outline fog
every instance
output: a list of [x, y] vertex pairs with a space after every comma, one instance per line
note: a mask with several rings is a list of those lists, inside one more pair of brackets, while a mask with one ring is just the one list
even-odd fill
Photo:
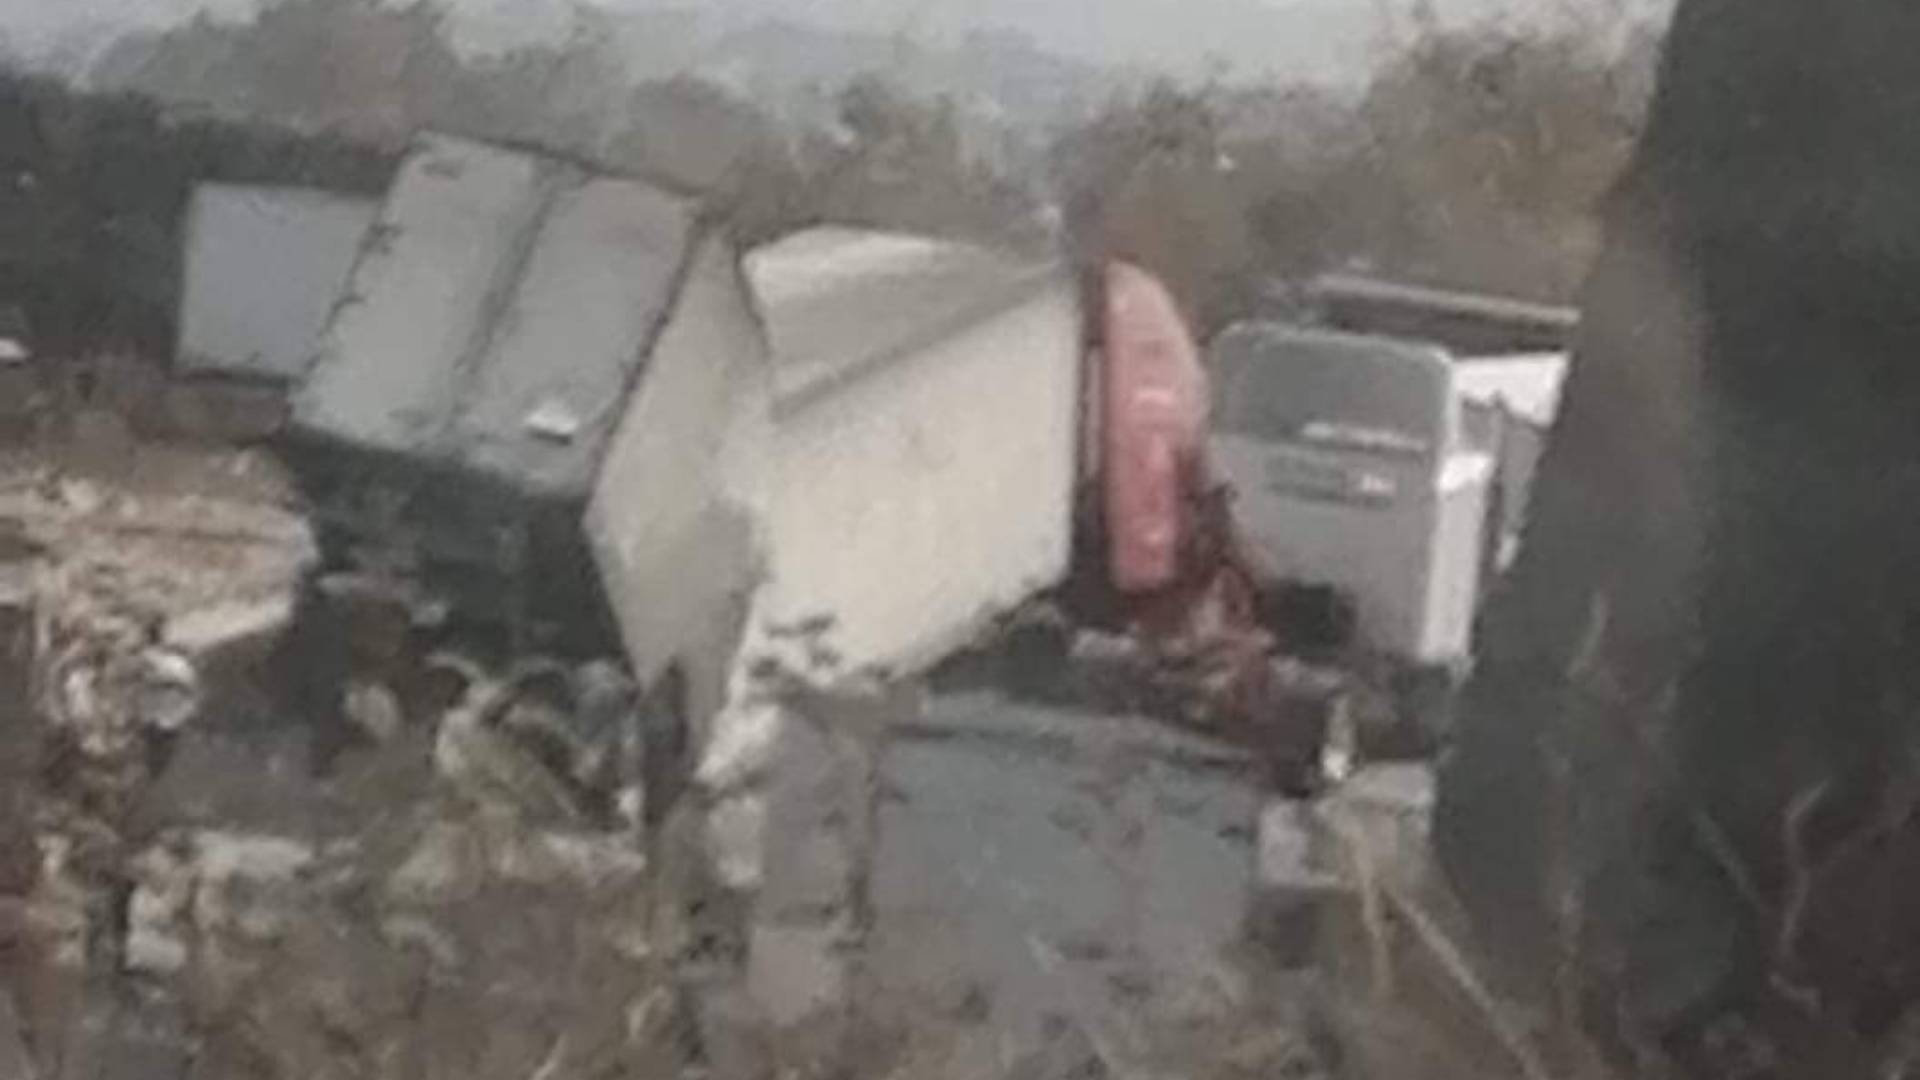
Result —
[[[1362, 77], [1382, 51], [1408, 33], [1420, 5], [1413, 0], [1068, 0], [707, 0], [697, 5], [662, 3], [657, 0], [603, 0], [602, 6], [623, 12], [694, 6], [710, 21], [741, 24], [776, 19], [812, 24], [822, 28], [940, 40], [986, 29], [1023, 34], [1041, 49], [1080, 60], [1191, 77], [1223, 74], [1236, 77], [1337, 81]], [[123, 28], [162, 25], [202, 10], [228, 16], [245, 13], [257, 0], [0, 0], [0, 32], [11, 49], [31, 55], [57, 48], [84, 49]], [[460, 39], [477, 48], [497, 48], [566, 31], [572, 0], [443, 0], [457, 13]], [[1641, 13], [1665, 6], [1665, 0], [1616, 0], [1603, 4], [1577, 4], [1570, 0], [1436, 0], [1426, 6], [1442, 22], [1460, 23], [1492, 18], [1535, 22], [1576, 18], [1605, 23], [1613, 12]]]

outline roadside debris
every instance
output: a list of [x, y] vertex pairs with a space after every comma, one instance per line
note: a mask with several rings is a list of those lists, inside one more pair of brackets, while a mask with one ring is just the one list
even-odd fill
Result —
[[[1327, 863], [1324, 837], [1292, 844], [1274, 830], [1327, 831], [1304, 805], [1394, 747], [1398, 705], [1342, 638], [1379, 622], [1366, 601], [1271, 578], [1244, 507], [1258, 498], [1209, 436], [1215, 391], [1178, 305], [1150, 273], [1119, 263], [1093, 273], [921, 237], [819, 228], [742, 256], [689, 199], [544, 154], [428, 134], [417, 141], [379, 205], [281, 189], [203, 188], [196, 202], [180, 360], [202, 390], [292, 398], [286, 453], [299, 496], [266, 457], [148, 453], [147, 430], [104, 405], [152, 373], [135, 364], [83, 395], [92, 454], [124, 465], [87, 472], [31, 446], [0, 490], [0, 565], [23, 581], [22, 712], [36, 720], [31, 906], [65, 973], [85, 981], [137, 974], [147, 998], [94, 1026], [195, 1034], [195, 1059], [282, 1076], [491, 1076], [827, 1074], [858, 1060], [862, 1075], [1200, 1075], [1333, 1070], [1298, 969], [1326, 908], [1356, 903], [1377, 930], [1370, 872]], [[262, 231], [301, 249], [300, 272], [244, 295], [231, 284]], [[34, 1016], [25, 1043], [46, 1059], [80, 1021]]]
[[643, 765], [635, 753], [640, 723], [635, 695], [617, 667], [600, 660], [571, 670], [553, 661], [524, 664], [503, 676], [488, 673], [469, 660], [441, 654], [427, 659], [428, 673], [448, 676], [459, 688], [452, 704], [438, 717], [434, 759], [440, 776], [462, 795], [479, 803], [508, 807], [530, 819], [609, 825], [620, 802], [644, 802]]
[[[322, 1075], [339, 1066], [345, 1039], [389, 1062], [397, 1079], [423, 1060], [459, 1061], [481, 1032], [509, 1060], [461, 1068], [507, 1080], [524, 1077], [504, 1033], [552, 1051], [548, 1029], [569, 1032], [564, 1060], [599, 1069], [615, 1059], [640, 1072], [679, 1055], [668, 1006], [630, 1028], [627, 1012], [657, 998], [666, 981], [649, 944], [644, 861], [627, 830], [603, 828], [596, 807], [613, 804], [612, 763], [633, 699], [617, 665], [519, 664], [511, 679], [476, 661], [479, 688], [443, 714], [409, 633], [432, 606], [393, 600], [366, 581], [323, 577], [313, 590], [370, 617], [340, 623], [371, 632], [353, 640], [344, 705], [374, 745], [316, 778], [300, 753], [286, 770], [276, 755], [284, 731], [307, 743], [296, 713], [285, 713], [281, 651], [310, 638], [312, 609], [296, 600], [314, 560], [301, 520], [271, 502], [182, 491], [228, 474], [222, 456], [213, 461], [175, 456], [171, 488], [40, 473], [8, 477], [0, 577], [19, 588], [0, 609], [25, 613], [4, 674], [9, 732], [9, 824], [34, 851], [32, 875], [0, 882], [0, 980], [35, 1075], [60, 1075], [60, 1064], [124, 1054], [163, 1069], [171, 1061], [252, 1061], [272, 1075]], [[432, 1000], [433, 1024], [419, 1025], [419, 1001]], [[382, 610], [399, 618], [381, 646]]]

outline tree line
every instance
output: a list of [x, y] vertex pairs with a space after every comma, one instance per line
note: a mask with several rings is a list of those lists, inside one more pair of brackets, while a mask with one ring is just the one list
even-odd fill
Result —
[[[1333, 266], [1366, 266], [1386, 274], [1558, 300], [1572, 295], [1595, 244], [1590, 211], [1632, 147], [1659, 34], [1644, 27], [1622, 49], [1576, 27], [1552, 31], [1427, 26], [1385, 58], [1364, 90], [1156, 81], [1091, 104], [1076, 122], [1034, 125], [982, 114], [976, 103], [914, 94], [880, 76], [856, 76], [828, 92], [826, 114], [803, 122], [696, 73], [647, 78], [633, 71], [605, 14], [582, 5], [564, 39], [479, 57], [460, 52], [438, 0], [274, 0], [249, 21], [198, 20], [121, 40], [93, 67], [90, 85], [163, 105], [148, 121], [170, 130], [178, 116], [274, 125], [363, 152], [347, 186], [367, 186], [368, 161], [387, 160], [420, 128], [544, 145], [706, 194], [749, 244], [824, 221], [918, 231], [1005, 246], [1136, 258], [1167, 278], [1205, 329], [1257, 308], [1300, 277]], [[25, 143], [0, 130], [0, 151]]]

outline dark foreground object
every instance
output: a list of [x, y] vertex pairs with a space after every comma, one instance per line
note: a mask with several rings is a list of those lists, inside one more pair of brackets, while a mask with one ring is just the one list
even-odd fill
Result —
[[1463, 704], [1458, 744], [1445, 769], [1435, 825], [1439, 854], [1509, 977], [1603, 1039], [1641, 1076], [1905, 1076], [1920, 987], [1920, 830], [1913, 708], [1920, 673], [1920, 295], [1919, 70], [1910, 61], [1920, 10], [1896, 0], [1681, 0], [1640, 153], [1607, 208], [1608, 246], [1592, 277], [1567, 403], [1543, 466], [1533, 524], [1513, 580], [1488, 613], [1483, 660]]

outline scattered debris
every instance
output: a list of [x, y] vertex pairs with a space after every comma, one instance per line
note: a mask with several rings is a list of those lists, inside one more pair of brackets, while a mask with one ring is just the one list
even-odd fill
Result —
[[292, 597], [284, 594], [209, 606], [169, 616], [162, 635], [165, 644], [189, 657], [208, 658], [239, 651], [264, 653], [288, 631], [294, 619], [295, 607]]
[[[1328, 820], [1275, 797], [1364, 791], [1383, 710], [1344, 646], [1341, 598], [1268, 589], [1209, 456], [1209, 383], [1177, 304], [1144, 270], [1112, 265], [1089, 294], [1069, 268], [922, 238], [817, 229], [741, 258], [690, 201], [540, 153], [423, 135], [380, 205], [283, 190], [204, 188], [197, 198], [180, 352], [191, 381], [117, 355], [90, 361], [71, 458], [30, 447], [0, 489], [0, 570], [20, 585], [17, 697], [39, 743], [22, 757], [22, 863], [18, 896], [55, 965], [89, 987], [131, 973], [144, 997], [103, 1012], [87, 988], [76, 1020], [21, 1024], [32, 1055], [89, 1025], [169, 1047], [218, 1074], [414, 1076], [743, 1075], [769, 1063], [808, 1076], [868, 1055], [901, 1076], [1040, 1075], [1085, 1068], [1131, 1077], [1326, 1066], [1298, 987], [1262, 996], [1319, 944], [1324, 911], [1354, 905], [1375, 938], [1388, 919], [1372, 855], [1334, 865]], [[131, 401], [157, 396], [224, 443], [273, 434], [289, 389], [298, 500], [266, 454], [154, 449]], [[232, 282], [263, 230], [301, 248], [300, 271], [243, 296]]]

